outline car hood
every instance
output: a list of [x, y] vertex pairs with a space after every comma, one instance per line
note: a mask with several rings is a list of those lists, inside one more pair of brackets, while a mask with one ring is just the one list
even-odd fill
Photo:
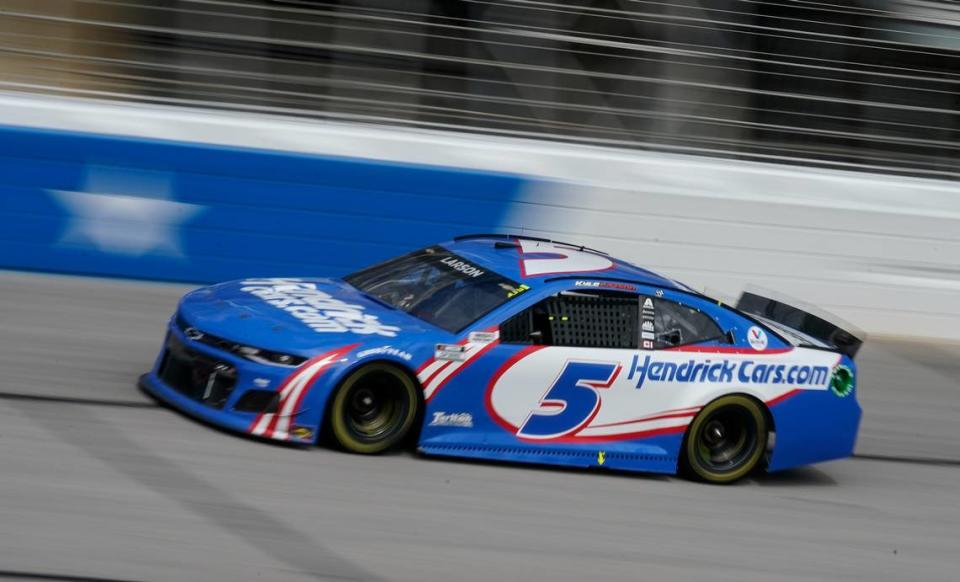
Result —
[[181, 300], [178, 312], [181, 327], [194, 327], [203, 332], [239, 343], [269, 350], [311, 356], [335, 346], [358, 343], [369, 344], [400, 343], [417, 334], [430, 333], [442, 342], [451, 335], [416, 318], [379, 302], [338, 279], [314, 278], [272, 278], [232, 281], [198, 289], [189, 293]]

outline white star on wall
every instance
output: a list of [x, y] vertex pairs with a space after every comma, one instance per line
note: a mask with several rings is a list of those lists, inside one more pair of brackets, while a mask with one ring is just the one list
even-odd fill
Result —
[[170, 175], [166, 173], [101, 166], [88, 166], [82, 191], [53, 190], [49, 191], [70, 215], [69, 222], [59, 242], [63, 244], [91, 245], [103, 252], [133, 256], [141, 256], [148, 253], [182, 257], [178, 227], [204, 210], [204, 206], [171, 201]]

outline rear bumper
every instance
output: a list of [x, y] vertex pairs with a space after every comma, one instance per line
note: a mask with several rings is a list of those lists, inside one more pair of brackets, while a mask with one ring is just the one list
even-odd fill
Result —
[[845, 397], [840, 397], [830, 390], [805, 390], [798, 395], [771, 408], [776, 434], [776, 441], [768, 470], [774, 471], [826, 461], [849, 457], [853, 455], [862, 415], [862, 410], [853, 393]]

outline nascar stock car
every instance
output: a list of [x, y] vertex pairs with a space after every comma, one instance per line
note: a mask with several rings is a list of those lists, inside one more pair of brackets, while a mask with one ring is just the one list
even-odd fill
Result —
[[322, 433], [347, 452], [376, 454], [414, 438], [422, 453], [507, 461], [685, 474], [714, 483], [732, 482], [761, 467], [772, 471], [851, 455], [862, 413], [856, 399], [854, 358], [863, 336], [783, 302], [746, 292], [735, 307], [713, 300], [675, 281], [588, 248], [529, 237], [502, 235], [471, 235], [413, 252], [341, 278], [262, 278], [217, 284], [187, 293], [170, 321], [163, 348], [151, 372], [141, 377], [142, 388], [173, 407], [220, 427], [269, 439], [312, 445]]

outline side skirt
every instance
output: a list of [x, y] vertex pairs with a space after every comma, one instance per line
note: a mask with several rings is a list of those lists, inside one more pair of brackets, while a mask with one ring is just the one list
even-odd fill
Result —
[[602, 446], [593, 449], [575, 448], [571, 449], [515, 446], [493, 446], [437, 443], [422, 444], [417, 449], [424, 454], [448, 457], [456, 457], [531, 464], [563, 466], [581, 468], [593, 468], [667, 474], [676, 474], [678, 466], [677, 458], [664, 455], [655, 455], [617, 451], [605, 451]]

